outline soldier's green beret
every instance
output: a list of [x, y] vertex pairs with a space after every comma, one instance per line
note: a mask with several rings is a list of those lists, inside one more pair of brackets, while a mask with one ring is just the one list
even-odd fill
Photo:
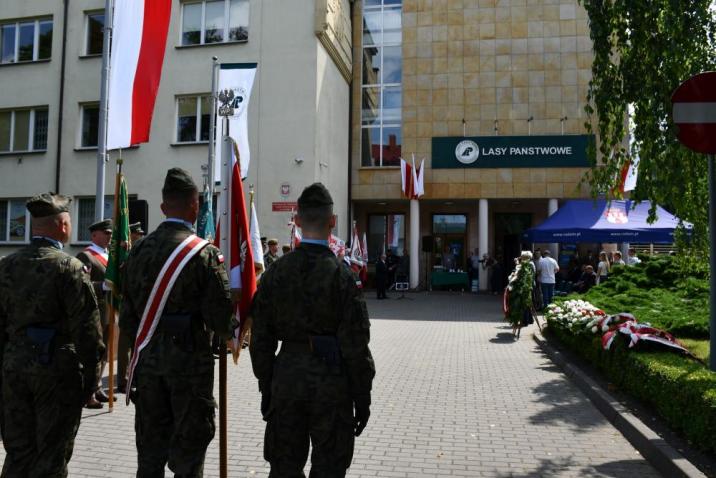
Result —
[[143, 234], [145, 233], [143, 229], [142, 230], [142, 226], [141, 222], [137, 222], [129, 225], [130, 231], [130, 232], [135, 233]]
[[112, 231], [112, 219], [104, 219], [106, 220], [99, 221], [92, 224], [88, 227], [89, 232], [100, 231]]
[[180, 168], [170, 168], [167, 173], [162, 191], [164, 193], [198, 191], [197, 186], [188, 172]]
[[278, 240], [273, 238], [267, 241], [267, 244], [270, 246], [278, 246]]
[[303, 190], [302, 194], [298, 199], [298, 204], [299, 208], [308, 207], [320, 207], [333, 205], [332, 197], [326, 187], [321, 183], [314, 183]]
[[71, 200], [69, 197], [57, 194], [49, 193], [44, 193], [33, 197], [26, 202], [26, 207], [33, 218], [39, 218], [56, 215], [65, 212], [69, 212]]

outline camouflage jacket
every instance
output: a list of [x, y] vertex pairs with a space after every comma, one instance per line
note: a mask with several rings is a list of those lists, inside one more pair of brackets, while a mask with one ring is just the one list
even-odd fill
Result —
[[330, 250], [324, 246], [302, 243], [296, 250], [276, 260], [262, 277], [252, 308], [253, 324], [250, 349], [253, 369], [262, 389], [271, 383], [278, 341], [306, 342], [311, 335], [334, 335], [338, 338], [345, 371], [348, 376], [349, 392], [353, 397], [370, 394], [375, 370], [374, 362], [368, 346], [370, 324], [366, 306], [353, 274], [342, 266]]
[[[223, 263], [223, 258], [216, 247], [208, 245], [188, 262], [177, 279], [168, 297], [164, 310], [164, 315], [177, 314], [187, 314], [192, 315], [190, 343], [178, 344], [168, 333], [164, 333], [161, 318], [150, 344], [141, 352], [138, 368], [142, 373], [191, 375], [213, 370], [214, 363], [211, 345], [211, 331], [224, 338], [228, 338], [232, 334], [235, 324], [232, 314], [232, 309], [228, 279]], [[123, 298], [119, 322], [119, 326], [133, 341], [136, 336], [145, 306], [160, 270], [176, 247], [192, 233], [187, 227], [178, 223], [164, 222], [154, 232], [147, 236], [132, 249], [124, 269], [123, 286]]]
[[90, 270], [90, 279], [94, 289], [95, 295], [97, 299], [100, 316], [100, 320], [103, 326], [108, 324], [108, 320], [106, 316], [106, 310], [105, 293], [103, 286], [105, 277], [106, 267], [88, 252], [82, 251], [75, 256]]
[[[76, 370], [82, 365], [85, 387], [93, 386], [97, 383], [99, 372], [99, 361], [105, 347], [102, 342], [97, 301], [86, 269], [80, 261], [63, 252], [44, 239], [33, 239], [31, 244], [0, 261], [0, 342], [4, 349], [3, 366], [16, 371], [35, 363], [36, 353], [27, 344], [27, 327], [55, 328], [56, 332], [54, 357], [63, 362], [56, 369], [66, 365]], [[58, 370], [63, 373], [70, 370]]]

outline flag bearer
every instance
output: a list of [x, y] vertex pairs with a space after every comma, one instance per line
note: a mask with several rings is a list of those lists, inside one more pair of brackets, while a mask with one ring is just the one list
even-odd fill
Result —
[[[353, 275], [343, 266], [328, 247], [328, 239], [336, 221], [331, 195], [322, 184], [316, 183], [305, 189], [299, 199], [296, 223], [302, 230], [303, 236], [297, 249], [272, 265], [262, 276], [252, 310], [253, 328], [250, 348], [253, 368], [262, 394], [261, 411], [267, 423], [263, 455], [271, 466], [271, 477], [302, 477], [310, 442], [313, 447], [311, 477], [344, 477], [352, 459], [354, 436], [359, 436], [368, 422], [372, 383], [375, 372], [374, 363], [368, 346], [370, 325], [366, 307]], [[282, 341], [280, 353], [276, 355], [278, 340]]]
[[[215, 433], [214, 366], [210, 337], [212, 331], [223, 339], [230, 337], [234, 328], [228, 279], [220, 250], [194, 234], [193, 225], [197, 218], [199, 207], [197, 186], [187, 172], [177, 167], [168, 171], [162, 191], [162, 210], [167, 219], [132, 249], [125, 269], [124, 292], [119, 324], [122, 332], [136, 338], [129, 370], [128, 388], [137, 387], [133, 400], [136, 407], [135, 427], [139, 478], [164, 477], [165, 464], [179, 477], [199, 477], [203, 475], [203, 466], [206, 450]], [[173, 272], [177, 275], [175, 282], [167, 281]], [[162, 298], [167, 300], [161, 308]]]
[[99, 375], [99, 362], [104, 350], [96, 298], [85, 265], [61, 250], [71, 236], [71, 222], [69, 211], [70, 198], [47, 193], [34, 197], [26, 203], [32, 218], [32, 240], [29, 245], [0, 261], [0, 344], [2, 351], [2, 440], [7, 454], [1, 476], [16, 477], [67, 477], [67, 464], [72, 454], [75, 436], [79, 427], [82, 408], [95, 390]]

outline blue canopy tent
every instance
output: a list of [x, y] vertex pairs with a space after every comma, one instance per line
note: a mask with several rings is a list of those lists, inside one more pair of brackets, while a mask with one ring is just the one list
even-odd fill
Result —
[[[538, 226], [526, 231], [523, 236], [525, 241], [533, 243], [577, 243], [581, 242], [604, 243], [632, 242], [637, 243], [674, 243], [674, 230], [679, 225], [679, 219], [662, 208], [657, 206], [657, 220], [650, 225], [647, 221], [650, 205], [647, 201], [636, 205], [633, 201], [624, 201], [588, 200], [569, 200], [555, 213]], [[691, 224], [685, 223], [687, 228]]]

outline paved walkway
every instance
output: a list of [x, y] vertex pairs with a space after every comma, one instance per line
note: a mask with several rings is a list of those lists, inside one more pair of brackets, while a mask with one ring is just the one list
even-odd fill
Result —
[[[433, 293], [414, 296], [414, 300], [368, 300], [372, 319], [372, 347], [378, 370], [374, 388], [371, 423], [358, 441], [349, 477], [436, 477], [440, 476], [491, 477], [585, 476], [590, 477], [650, 477], [659, 475], [545, 356], [540, 353], [526, 328], [520, 341], [513, 341], [509, 328], [500, 319], [500, 304], [494, 298]], [[70, 477], [130, 477], [136, 471], [132, 408], [120, 403], [112, 414], [85, 411], [70, 469]], [[259, 396], [247, 353], [236, 367], [230, 366], [230, 424], [229, 477], [267, 476], [269, 470], [262, 458], [263, 423], [259, 413]], [[205, 476], [218, 477], [218, 437], [209, 449]]]

